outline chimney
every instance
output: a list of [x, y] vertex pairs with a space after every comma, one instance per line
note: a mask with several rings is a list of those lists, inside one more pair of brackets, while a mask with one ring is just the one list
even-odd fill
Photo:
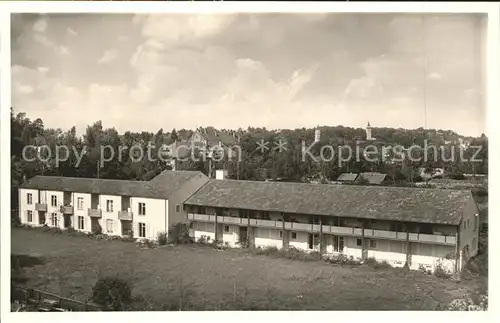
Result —
[[219, 169], [221, 170], [216, 170], [216, 180], [223, 180], [227, 179], [228, 173], [228, 171], [224, 169]]

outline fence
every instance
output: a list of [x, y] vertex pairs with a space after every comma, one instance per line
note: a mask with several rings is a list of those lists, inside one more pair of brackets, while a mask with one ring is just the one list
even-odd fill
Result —
[[12, 286], [11, 293], [11, 302], [17, 301], [23, 304], [36, 305], [41, 310], [47, 307], [46, 303], [55, 311], [102, 311], [102, 308], [92, 303], [82, 302], [63, 297], [47, 292], [35, 289], [25, 289], [18, 287]]

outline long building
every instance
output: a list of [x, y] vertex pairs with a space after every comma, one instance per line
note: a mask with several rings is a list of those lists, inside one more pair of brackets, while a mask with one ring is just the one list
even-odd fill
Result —
[[171, 226], [180, 222], [187, 222], [187, 215], [183, 209], [183, 202], [197, 190], [201, 188], [210, 179], [200, 172], [186, 171], [164, 171], [150, 181], [134, 181], [99, 179], [44, 176], [37, 176], [31, 179], [21, 186], [19, 190], [19, 214], [22, 223], [37, 226], [46, 225], [63, 229], [71, 227], [84, 232], [100, 232], [111, 235], [131, 235], [136, 238], [156, 239], [159, 233], [168, 231]]
[[279, 248], [293, 247], [304, 250], [325, 253], [340, 253], [362, 259], [373, 258], [386, 261], [395, 266], [408, 265], [412, 269], [434, 270], [438, 262], [449, 269], [460, 270], [469, 258], [477, 254], [479, 226], [478, 209], [470, 191], [361, 186], [222, 180], [211, 180], [185, 202], [193, 236], [198, 240], [202, 237], [225, 242], [235, 247], [243, 243], [258, 247], [275, 246]]
[[226, 180], [223, 172], [218, 172], [217, 179], [211, 180], [200, 172], [184, 171], [165, 171], [150, 181], [133, 181], [37, 176], [23, 184], [19, 190], [19, 214], [22, 223], [35, 226], [43, 225], [92, 232], [100, 231], [110, 235], [131, 235], [136, 238], [156, 239], [159, 233], [166, 232], [177, 223], [189, 223], [191, 235], [197, 240], [201, 238], [220, 241], [235, 247], [246, 245], [261, 247], [295, 248], [329, 254], [342, 254], [361, 259], [373, 258], [386, 261], [395, 266], [407, 265], [412, 269], [434, 270], [439, 263], [453, 270], [461, 270], [469, 258], [478, 253], [479, 222], [478, 209], [470, 191], [387, 187]]

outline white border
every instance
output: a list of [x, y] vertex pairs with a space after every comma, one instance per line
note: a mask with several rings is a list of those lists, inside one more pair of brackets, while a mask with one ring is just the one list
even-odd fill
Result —
[[[399, 13], [488, 13], [487, 104], [488, 128], [487, 134], [490, 140], [489, 155], [490, 160], [495, 160], [500, 151], [498, 146], [499, 132], [498, 126], [500, 102], [499, 98], [500, 82], [499, 20], [500, 8], [498, 3], [449, 3], [437, 2], [417, 3], [413, 2], [397, 3], [340, 2], [336, 3], [323, 3], [289, 2], [283, 3], [227, 2], [53, 2], [0, 2], [0, 16], [1, 60], [0, 64], [1, 134], [1, 177], [2, 181], [1, 196], [1, 283], [1, 307], [2, 321], [24, 320], [28, 322], [64, 322], [68, 320], [86, 322], [100, 320], [140, 321], [145, 319], [149, 321], [172, 320], [199, 320], [205, 323], [211, 321], [220, 323], [224, 320], [247, 322], [254, 321], [264, 318], [268, 320], [294, 319], [304, 322], [322, 319], [347, 322], [355, 320], [365, 321], [380, 320], [400, 320], [416, 322], [442, 320], [457, 322], [474, 319], [492, 319], [494, 310], [499, 308], [495, 288], [489, 290], [489, 313], [410, 312], [361, 312], [357, 314], [350, 312], [247, 312], [237, 314], [229, 312], [166, 312], [88, 313], [46, 313], [42, 315], [35, 313], [10, 313], [9, 291], [10, 287], [10, 233], [10, 152], [10, 118], [10, 13], [28, 12], [75, 13], [83, 12], [94, 13], [110, 12], [119, 13], [174, 13], [223, 13], [246, 12], [282, 12], [297, 13], [306, 12]], [[497, 278], [498, 256], [492, 251], [490, 255], [489, 280], [491, 286], [499, 286]], [[499, 172], [492, 162], [490, 169], [490, 197], [500, 196], [500, 187], [496, 182]], [[500, 244], [498, 240], [500, 235], [492, 233], [498, 221], [494, 216], [490, 216], [490, 248]], [[500, 209], [498, 200], [489, 198], [490, 215]]]

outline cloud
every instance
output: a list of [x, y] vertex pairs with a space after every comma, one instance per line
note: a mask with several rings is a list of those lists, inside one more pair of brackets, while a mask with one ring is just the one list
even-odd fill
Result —
[[105, 51], [101, 57], [97, 60], [98, 64], [107, 64], [112, 62], [116, 59], [118, 55], [118, 51], [114, 49], [109, 49]]
[[24, 95], [33, 93], [34, 90], [33, 89], [30, 85], [18, 85], [16, 88], [17, 92], [20, 94], [24, 94]]
[[40, 66], [37, 68], [39, 72], [44, 73], [44, 74], [49, 72], [51, 70], [48, 67]]
[[70, 27], [69, 26], [66, 30], [68, 34], [72, 35], [73, 36], [77, 36], [78, 34], [75, 30]]
[[441, 74], [440, 74], [436, 72], [432, 72], [428, 74], [427, 78], [434, 80], [441, 80], [442, 78]]
[[47, 29], [48, 25], [46, 18], [42, 18], [38, 20], [37, 20], [33, 26], [33, 31], [40, 33], [44, 33]]

